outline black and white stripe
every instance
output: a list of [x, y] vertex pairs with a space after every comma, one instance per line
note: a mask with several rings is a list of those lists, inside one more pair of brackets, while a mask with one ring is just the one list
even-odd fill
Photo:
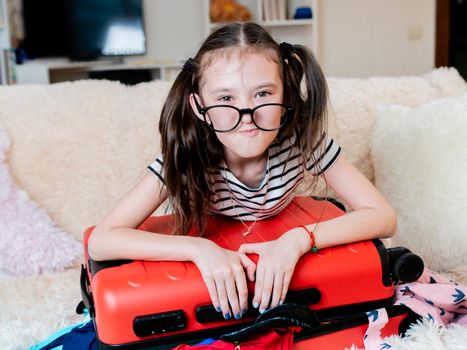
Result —
[[[260, 185], [256, 188], [250, 188], [237, 179], [224, 162], [220, 164], [217, 170], [212, 173], [214, 190], [211, 200], [210, 212], [236, 218], [240, 218], [245, 221], [250, 221], [267, 218], [280, 212], [289, 204], [297, 187], [304, 177], [304, 170], [301, 162], [302, 158], [298, 149], [292, 146], [294, 139], [289, 139], [279, 143], [273, 143], [268, 150], [268, 162], [265, 177]], [[312, 175], [321, 175], [335, 162], [342, 150], [330, 137], [325, 137], [322, 142], [325, 142], [325, 147], [318, 147], [314, 154], [307, 159], [306, 168]], [[163, 163], [161, 155], [147, 168], [152, 172], [163, 182]]]

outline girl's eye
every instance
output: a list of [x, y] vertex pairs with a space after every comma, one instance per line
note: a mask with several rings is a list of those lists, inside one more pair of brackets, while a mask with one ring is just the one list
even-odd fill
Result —
[[222, 102], [229, 102], [233, 99], [232, 98], [231, 96], [223, 96], [218, 99], [218, 100]]
[[272, 94], [268, 91], [261, 91], [256, 94], [258, 98], [259, 97], [266, 97], [271, 95]]

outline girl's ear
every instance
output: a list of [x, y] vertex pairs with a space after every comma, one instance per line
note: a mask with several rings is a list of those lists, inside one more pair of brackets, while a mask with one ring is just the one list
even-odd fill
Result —
[[201, 100], [198, 94], [193, 93], [189, 95], [189, 100], [191, 108], [197, 117], [204, 122], [205, 120], [202, 114], [200, 113], [199, 113], [195, 99], [195, 97], [199, 104]]

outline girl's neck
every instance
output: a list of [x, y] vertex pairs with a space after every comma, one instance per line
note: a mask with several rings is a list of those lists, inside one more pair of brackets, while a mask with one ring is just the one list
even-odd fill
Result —
[[268, 157], [268, 152], [266, 152], [259, 156], [254, 158], [244, 159], [236, 157], [229, 157], [226, 153], [225, 158], [225, 162], [229, 169], [235, 176], [239, 180], [244, 184], [251, 188], [256, 188], [260, 185], [264, 178], [266, 174], [266, 170]]

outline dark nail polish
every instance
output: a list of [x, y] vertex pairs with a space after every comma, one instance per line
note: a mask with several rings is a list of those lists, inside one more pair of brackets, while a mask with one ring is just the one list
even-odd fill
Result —
[[216, 307], [216, 311], [219, 312], [221, 312], [221, 307]]
[[235, 319], [239, 319], [243, 316], [240, 314], [236, 314], [235, 317]]
[[231, 316], [230, 313], [226, 313], [225, 315], [224, 313], [224, 317], [226, 320], [230, 319]]
[[245, 315], [247, 311], [246, 309], [242, 309], [242, 314]]

